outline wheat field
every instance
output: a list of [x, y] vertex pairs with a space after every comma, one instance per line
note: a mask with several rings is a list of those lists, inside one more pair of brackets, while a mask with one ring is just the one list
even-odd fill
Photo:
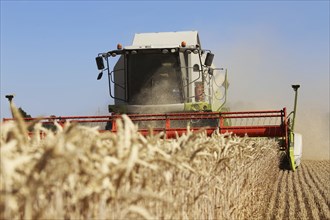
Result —
[[[306, 161], [295, 173], [278, 169], [283, 155], [278, 150], [278, 144], [274, 139], [240, 138], [233, 135], [215, 133], [208, 138], [203, 131], [188, 134], [169, 140], [162, 139], [162, 135], [144, 137], [137, 132], [137, 128], [126, 115], [118, 123], [118, 133], [99, 133], [98, 129], [67, 123], [64, 128], [58, 125], [56, 133], [46, 129], [36, 122], [28, 124], [19, 119], [1, 124], [1, 144], [0, 215], [1, 219], [210, 219], [271, 219], [302, 218], [329, 219], [329, 161], [317, 163]], [[32, 127], [36, 134], [29, 138], [27, 133]], [[44, 138], [40, 139], [40, 132], [46, 133]]]

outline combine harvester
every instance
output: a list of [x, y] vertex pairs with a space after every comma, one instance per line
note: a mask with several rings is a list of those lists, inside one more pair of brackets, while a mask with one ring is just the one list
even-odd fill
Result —
[[[292, 171], [299, 165], [302, 153], [302, 136], [294, 131], [294, 125], [296, 112], [298, 84], [292, 86], [295, 92], [294, 110], [288, 115], [285, 107], [280, 110], [261, 111], [231, 112], [225, 107], [228, 86], [227, 71], [216, 67], [212, 64], [214, 54], [209, 50], [202, 49], [197, 31], [180, 32], [146, 33], [136, 34], [131, 46], [123, 47], [118, 43], [117, 49], [98, 54], [96, 61], [99, 72], [97, 79], [101, 79], [104, 72], [108, 75], [110, 97], [114, 100], [114, 104], [109, 106], [110, 115], [100, 116], [45, 117], [41, 119], [44, 124], [57, 122], [63, 124], [67, 121], [85, 124], [96, 123], [104, 123], [103, 129], [99, 132], [110, 131], [117, 132], [116, 120], [126, 113], [134, 123], [138, 124], [139, 130], [143, 135], [163, 133], [165, 138], [174, 138], [187, 132], [187, 125], [191, 131], [197, 131], [203, 128], [209, 136], [218, 129], [220, 134], [231, 133], [240, 136], [277, 138], [281, 143], [281, 150], [286, 151]], [[110, 68], [110, 58], [119, 56], [112, 71]]]

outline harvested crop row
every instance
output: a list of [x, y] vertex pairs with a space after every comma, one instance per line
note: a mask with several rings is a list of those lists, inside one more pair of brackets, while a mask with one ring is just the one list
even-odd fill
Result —
[[[312, 172], [314, 172], [311, 168], [310, 164], [306, 164], [306, 166], [304, 167], [309, 178], [307, 178], [307, 182], [310, 187], [314, 192], [314, 194], [318, 196], [318, 200], [321, 201], [323, 200], [325, 204], [329, 205], [328, 203], [329, 199], [329, 195], [326, 194], [327, 190], [329, 190], [329, 186], [323, 186], [316, 177], [316, 175]], [[323, 201], [322, 204], [323, 206]]]
[[42, 140], [38, 134], [30, 138], [26, 136], [27, 125], [21, 121], [17, 123], [9, 122], [1, 125], [1, 180], [0, 217], [6, 219], [20, 218], [29, 219], [75, 219], [79, 218], [96, 219], [134, 219], [138, 218], [153, 219], [231, 219], [262, 218], [269, 192], [273, 187], [277, 177], [276, 173], [270, 171], [278, 169], [278, 145], [274, 140], [241, 138], [216, 133], [211, 137], [207, 137], [203, 132], [184, 135], [173, 140], [165, 140], [158, 136], [144, 137], [137, 133], [137, 129], [125, 115], [122, 121], [118, 122], [118, 133], [99, 133], [97, 129], [68, 124], [63, 128], [58, 126], [56, 134], [37, 123], [32, 125], [37, 134], [41, 131], [47, 134]]
[[330, 217], [330, 216], [326, 216], [328, 211], [329, 211], [329, 207], [327, 205], [326, 199], [324, 198], [317, 187], [317, 186], [313, 180], [313, 176], [311, 174], [308, 169], [308, 166], [304, 167], [305, 171], [304, 174], [305, 180], [308, 186], [313, 193], [315, 202], [318, 210], [319, 210], [319, 217], [322, 219], [326, 219], [326, 217]]
[[270, 198], [269, 208], [265, 215], [266, 219], [330, 219], [330, 214], [329, 197], [330, 193], [329, 189], [330, 181], [328, 174], [328, 169], [330, 169], [330, 161], [309, 161], [307, 160], [302, 162], [301, 166], [294, 172], [285, 170], [281, 170], [273, 193]]
[[[326, 200], [327, 205], [330, 206], [330, 195], [329, 197], [330, 191], [330, 182], [329, 173], [330, 167], [327, 161], [306, 161], [305, 164], [317, 187], [322, 195]], [[317, 166], [320, 164], [322, 166]]]
[[270, 205], [268, 207], [266, 210], [265, 215], [265, 219], [271, 219], [275, 218], [273, 211], [274, 210], [276, 209], [277, 210], [275, 207], [276, 204], [277, 206], [278, 201], [277, 197], [279, 196], [281, 188], [281, 184], [283, 181], [283, 172], [280, 172], [277, 179], [275, 183], [274, 189], [269, 191], [269, 193], [271, 196], [269, 197], [269, 201], [266, 203]]
[[303, 195], [303, 189], [301, 185], [299, 182], [297, 171], [295, 174], [296, 175], [291, 175], [292, 179], [293, 179], [294, 187], [294, 191], [297, 196], [295, 197], [296, 199], [295, 203], [297, 207], [296, 211], [298, 212], [294, 215], [297, 216], [297, 219], [308, 219], [308, 215], [305, 202]]

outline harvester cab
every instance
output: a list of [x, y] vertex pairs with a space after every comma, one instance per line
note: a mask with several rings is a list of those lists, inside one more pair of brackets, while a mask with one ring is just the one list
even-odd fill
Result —
[[[103, 71], [107, 72], [108, 76], [110, 96], [114, 99], [114, 105], [109, 105], [109, 112], [114, 113], [157, 113], [206, 111], [219, 112], [225, 104], [227, 86], [225, 73], [214, 66], [212, 61], [214, 56], [211, 51], [202, 49], [198, 34], [196, 31], [182, 32], [144, 33], [134, 35], [133, 45], [124, 47], [120, 44], [117, 45], [117, 50], [112, 50], [108, 52], [99, 54], [96, 58], [97, 66], [100, 71], [98, 79], [102, 77]], [[109, 58], [120, 56], [112, 71], [109, 66]]]

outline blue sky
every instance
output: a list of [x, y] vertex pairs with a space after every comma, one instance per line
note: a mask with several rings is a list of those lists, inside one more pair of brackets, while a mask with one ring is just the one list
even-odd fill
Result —
[[290, 84], [298, 83], [302, 85], [299, 99], [300, 109], [321, 112], [325, 114], [329, 112], [329, 1], [166, 1], [161, 2], [145, 1], [1, 1], [1, 118], [10, 116], [7, 100], [3, 97], [11, 92], [15, 94], [14, 102], [32, 116], [47, 115], [90, 115], [107, 113], [107, 104], [113, 103], [108, 94], [107, 81], [105, 77], [100, 81], [95, 80], [98, 72], [95, 63], [95, 57], [98, 53], [114, 49], [119, 42], [125, 46], [131, 44], [134, 33], [151, 32], [195, 30], [199, 31], [202, 47], [215, 53], [215, 65], [228, 69], [230, 83], [229, 92], [229, 103], [233, 109], [279, 109], [285, 106], [292, 110], [293, 94]]

